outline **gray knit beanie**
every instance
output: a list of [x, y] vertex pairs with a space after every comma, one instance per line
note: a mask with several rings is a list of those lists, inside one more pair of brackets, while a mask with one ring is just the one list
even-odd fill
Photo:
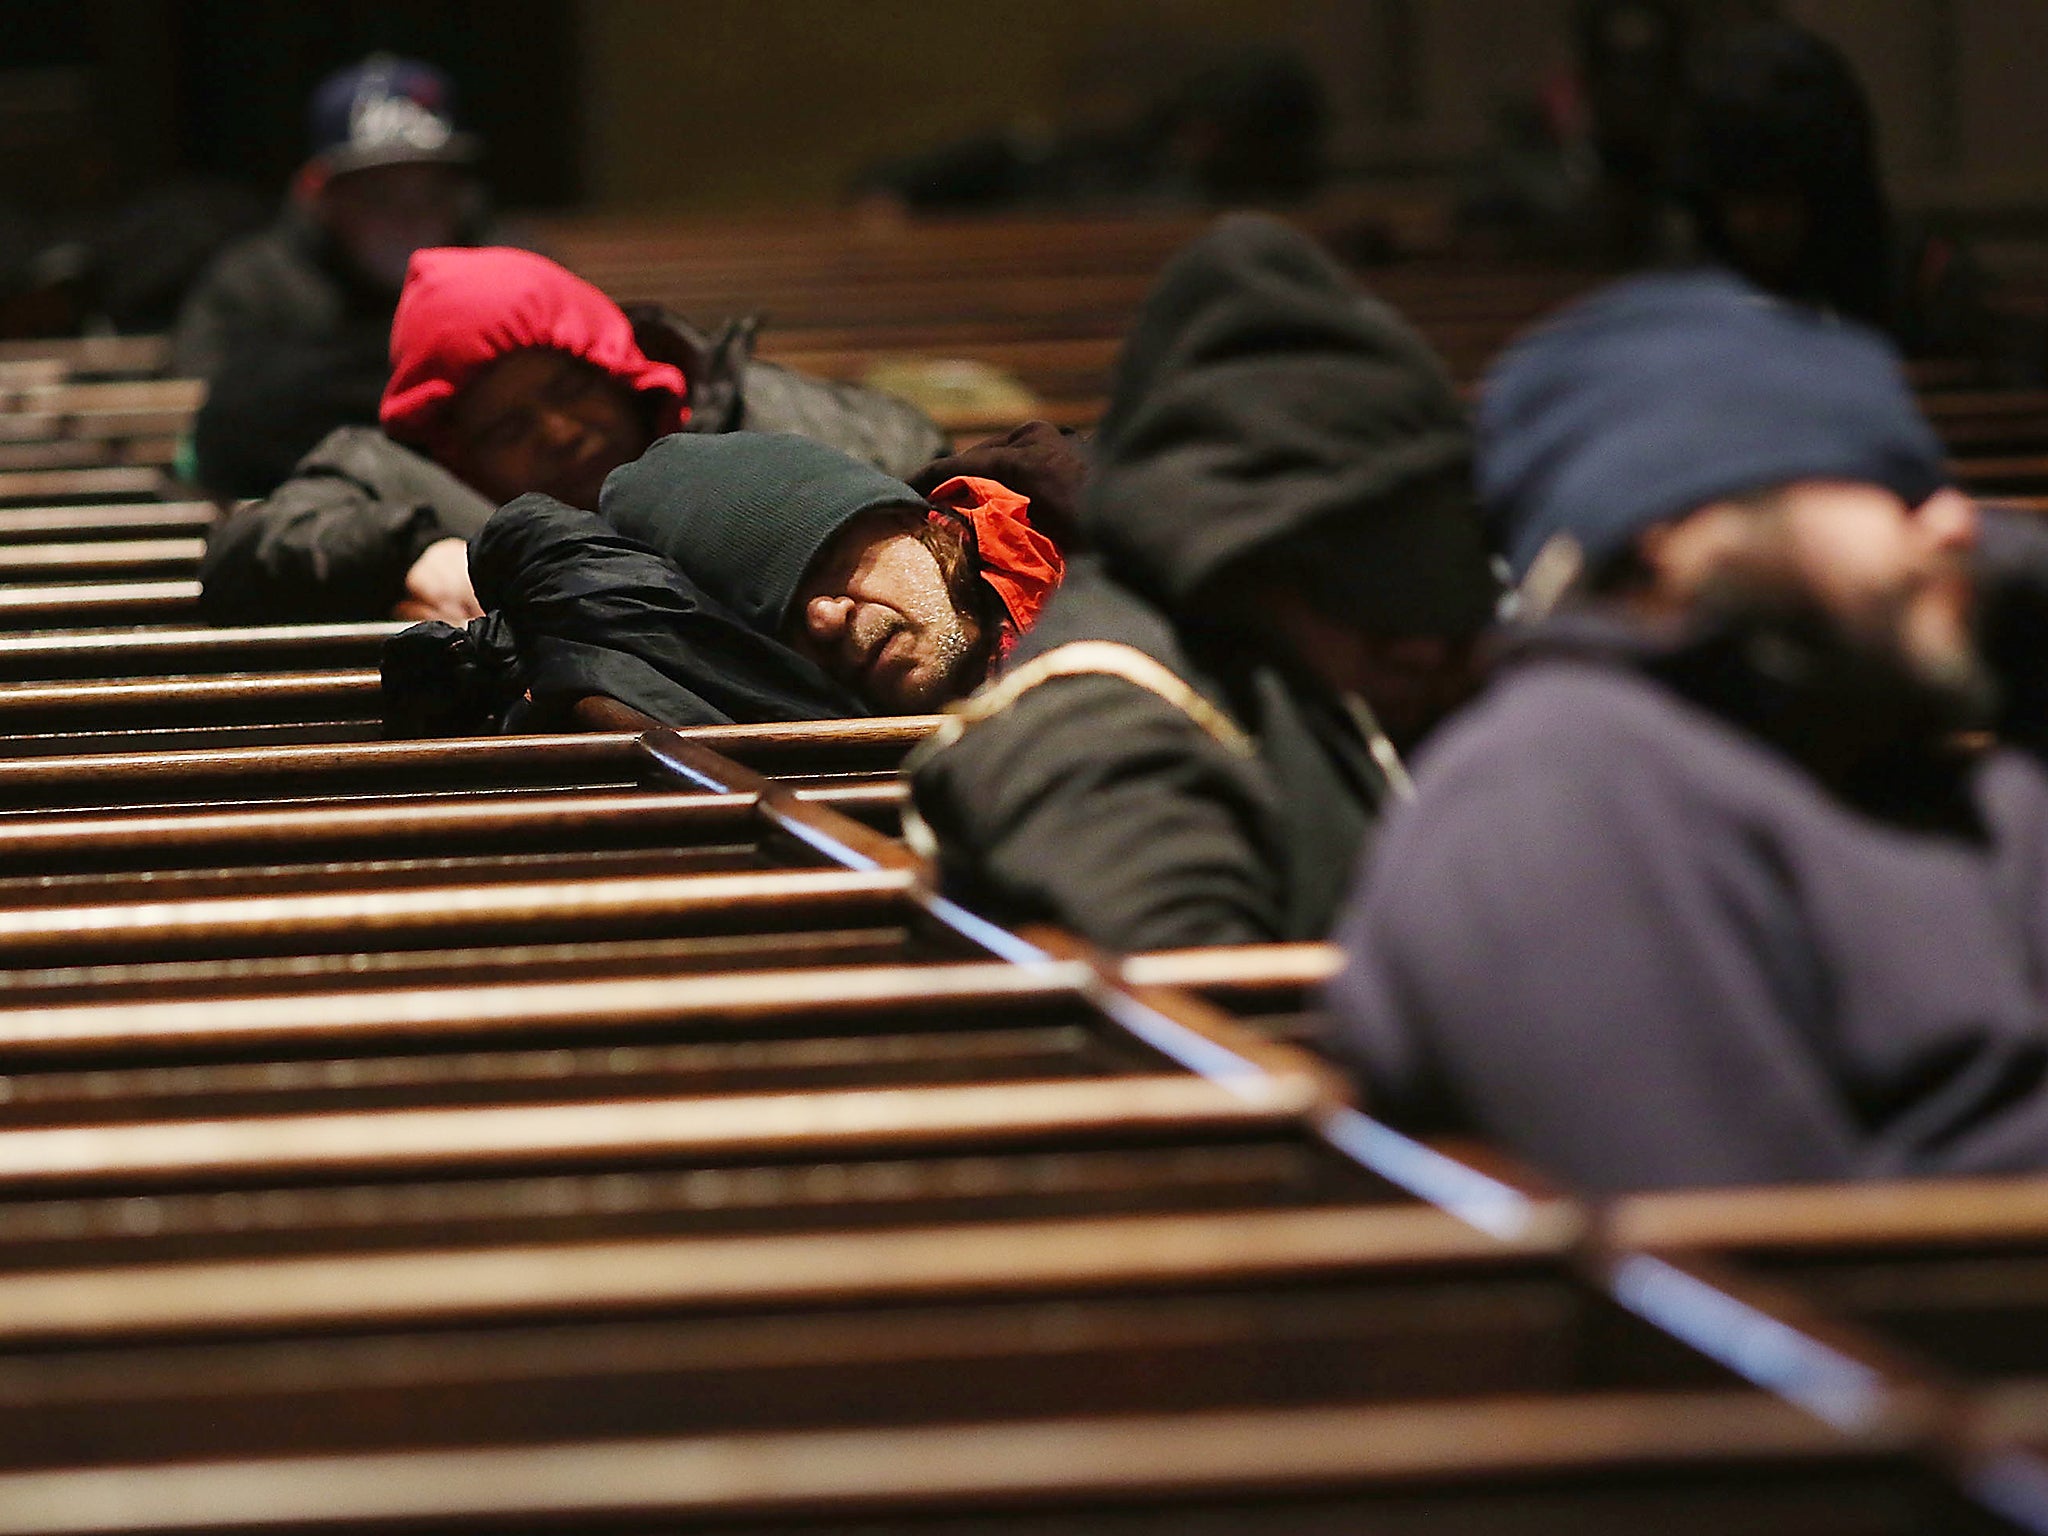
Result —
[[676, 433], [657, 442], [637, 460], [614, 471], [604, 484], [598, 511], [619, 531], [664, 555], [748, 624], [763, 633], [779, 634], [796, 593], [817, 556], [845, 524], [866, 510], [929, 506], [911, 487], [835, 449], [794, 434], [735, 432], [719, 434]]

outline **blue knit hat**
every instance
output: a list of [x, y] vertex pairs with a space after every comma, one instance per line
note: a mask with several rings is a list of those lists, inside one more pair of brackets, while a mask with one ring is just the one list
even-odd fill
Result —
[[1591, 565], [1620, 550], [1644, 529], [1716, 501], [1811, 478], [1879, 484], [1916, 506], [1948, 482], [1942, 446], [1917, 406], [1893, 347], [1873, 331], [1776, 301], [1725, 273], [1695, 272], [1644, 277], [1615, 285], [1572, 307], [1511, 349], [1486, 380], [1478, 416], [1477, 476], [1482, 504], [1519, 579], [1552, 535], [1570, 533]]

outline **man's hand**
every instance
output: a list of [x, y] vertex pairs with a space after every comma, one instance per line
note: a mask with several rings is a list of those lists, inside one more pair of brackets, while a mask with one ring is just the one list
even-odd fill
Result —
[[482, 615], [469, 578], [466, 540], [451, 536], [429, 545], [407, 572], [404, 597], [393, 609], [393, 618], [409, 621], [441, 620], [458, 627]]

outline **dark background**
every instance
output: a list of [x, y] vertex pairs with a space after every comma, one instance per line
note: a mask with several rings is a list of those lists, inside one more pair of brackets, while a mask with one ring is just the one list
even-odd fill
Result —
[[581, 195], [577, 28], [570, 0], [321, 0], [318, 4], [262, 0], [0, 0], [0, 197], [44, 206], [100, 203], [179, 176], [218, 177], [276, 193], [307, 154], [305, 111], [309, 92], [326, 73], [378, 49], [430, 59], [453, 75], [461, 118], [487, 139], [490, 179], [505, 204], [542, 208], [572, 205]]

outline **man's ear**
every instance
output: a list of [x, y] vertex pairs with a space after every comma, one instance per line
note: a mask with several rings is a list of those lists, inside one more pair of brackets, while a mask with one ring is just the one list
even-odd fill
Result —
[[1676, 519], [1653, 525], [1638, 535], [1635, 548], [1650, 582], [1651, 595], [1684, 600], [1700, 590], [1737, 555], [1752, 546], [1756, 537], [1756, 508], [1732, 501], [1717, 501]]

